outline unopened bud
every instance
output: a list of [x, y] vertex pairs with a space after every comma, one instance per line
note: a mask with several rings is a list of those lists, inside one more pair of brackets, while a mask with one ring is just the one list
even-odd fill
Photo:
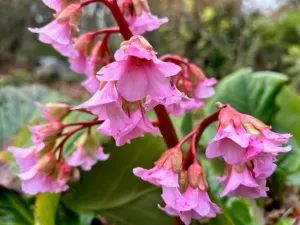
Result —
[[181, 193], [184, 193], [185, 192], [189, 182], [188, 181], [188, 175], [187, 171], [181, 171], [179, 175], [179, 179], [178, 181], [179, 185], [179, 189]]
[[135, 44], [142, 48], [146, 49], [144, 50], [152, 51], [153, 49], [150, 43], [143, 37], [139, 35], [137, 35], [132, 37], [127, 41], [123, 41], [121, 44], [121, 46], [128, 45], [130, 45], [134, 43]]
[[176, 173], [180, 172], [182, 167], [182, 153], [180, 149], [175, 147], [175, 148], [168, 149], [167, 151], [163, 153], [161, 157], [155, 162], [155, 165], [158, 167], [165, 167], [163, 168], [168, 169], [172, 168], [172, 170]]
[[192, 76], [198, 80], [204, 80], [206, 77], [203, 72], [197, 65], [193, 64], [189, 64], [189, 69]]
[[53, 152], [52, 152], [45, 155], [38, 161], [37, 165], [37, 169], [38, 171], [42, 171], [46, 173], [47, 174], [52, 174], [54, 172], [56, 165], [57, 161]]
[[92, 49], [94, 42], [95, 35], [94, 32], [90, 32], [85, 34], [84, 34], [79, 37], [80, 38], [75, 39], [74, 44], [74, 46], [78, 52], [83, 51], [87, 53], [87, 55], [91, 54]]
[[188, 174], [189, 184], [190, 184], [193, 189], [194, 187], [194, 189], [199, 187], [200, 189], [205, 190], [207, 189], [207, 183], [205, 175], [202, 167], [198, 164], [193, 163], [188, 169]]
[[44, 142], [49, 142], [55, 140], [57, 136], [62, 130], [63, 127], [61, 123], [59, 122], [52, 122], [44, 124], [38, 126], [37, 130], [37, 134], [40, 134], [45, 135]]
[[60, 12], [59, 13], [54, 15], [58, 23], [63, 23], [67, 21], [69, 21], [69, 25], [74, 28], [77, 29], [78, 26], [80, 22], [81, 14], [81, 5], [79, 4], [70, 4]]
[[181, 171], [182, 167], [182, 153], [180, 149], [176, 149], [176, 152], [175, 150], [171, 157], [172, 161], [172, 167], [173, 171], [177, 173]]
[[43, 110], [43, 117], [49, 120], [60, 120], [64, 118], [70, 111], [70, 106], [66, 104], [58, 103], [49, 103], [45, 105], [39, 104], [41, 103], [36, 102], [36, 105]]
[[66, 163], [64, 161], [62, 162], [58, 165], [58, 179], [63, 180], [69, 180], [71, 175], [72, 170], [70, 166]]

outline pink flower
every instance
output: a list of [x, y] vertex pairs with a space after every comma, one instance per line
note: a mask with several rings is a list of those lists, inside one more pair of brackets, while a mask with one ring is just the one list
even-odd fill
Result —
[[35, 126], [29, 126], [29, 129], [32, 134], [33, 134], [31, 138], [33, 143], [36, 145], [39, 145], [45, 142], [53, 141], [61, 131], [62, 129], [62, 124], [59, 122], [53, 121], [51, 122]]
[[96, 93], [99, 87], [100, 83], [96, 76], [89, 76], [86, 80], [81, 83], [81, 84], [89, 93], [94, 94]]
[[71, 171], [71, 167], [63, 161], [59, 162], [56, 161], [53, 154], [49, 153], [42, 158], [40, 160], [36, 165], [29, 170], [25, 172], [19, 173], [18, 175], [22, 181], [22, 189], [25, 193], [33, 195], [39, 193], [50, 192], [54, 193], [58, 193], [67, 190], [68, 188], [67, 182], [69, 178]]
[[98, 147], [97, 149], [85, 149], [85, 147], [81, 145], [81, 146], [78, 147], [76, 151], [72, 153], [67, 162], [70, 166], [74, 166], [75, 167], [80, 166], [83, 170], [87, 171], [91, 170], [92, 166], [95, 165], [98, 160], [100, 161], [104, 161], [108, 159], [109, 158], [109, 154], [105, 154], [102, 147]]
[[194, 91], [194, 94], [195, 98], [199, 99], [203, 99], [208, 98], [213, 96], [215, 92], [212, 86], [217, 83], [217, 80], [214, 78], [209, 78], [211, 79], [206, 78], [202, 80], [199, 80]]
[[172, 104], [167, 105], [166, 107], [168, 112], [177, 117], [181, 115], [186, 112], [188, 112], [194, 109], [197, 109], [204, 105], [204, 102], [201, 101], [194, 98], [181, 98], [183, 99], [179, 102]]
[[213, 158], [217, 157], [222, 156], [227, 163], [232, 164], [238, 164], [242, 162], [245, 156], [247, 151], [247, 147], [249, 146], [250, 136], [243, 128], [235, 129], [233, 124], [230, 124], [225, 128], [220, 127], [215, 137], [209, 143], [206, 150], [206, 156], [209, 158]]
[[50, 8], [56, 10], [54, 11], [59, 12], [62, 8], [62, 4], [63, 0], [43, 0], [44, 4]]
[[180, 172], [182, 165], [182, 153], [180, 149], [176, 148], [171, 148], [164, 152], [160, 158], [155, 162], [155, 167], [149, 170], [138, 167], [133, 169], [133, 173], [137, 176], [141, 178], [142, 180], [147, 181], [157, 186], [175, 187], [179, 187], [178, 180], [178, 172]]
[[168, 18], [164, 17], [165, 18], [159, 18], [151, 13], [151, 12], [143, 10], [140, 15], [131, 15], [125, 16], [125, 18], [131, 30], [134, 35], [140, 35], [146, 32], [147, 31], [152, 31], [158, 29], [160, 26], [161, 25], [168, 22]]
[[70, 111], [70, 109], [69, 105], [64, 104], [60, 103], [49, 103], [45, 105], [39, 103], [39, 102], [35, 102], [36, 106], [42, 109], [42, 117], [46, 118], [49, 121], [58, 121], [65, 117]]
[[41, 28], [28, 28], [32, 33], [40, 33], [39, 40], [47, 44], [52, 44], [54, 48], [65, 56], [69, 56], [76, 55], [76, 51], [72, 45], [72, 38], [74, 33], [77, 29], [79, 22], [81, 14], [81, 4], [71, 4], [57, 14], [56, 19], [45, 26]]
[[189, 184], [187, 188], [182, 194], [178, 188], [171, 187], [167, 187], [163, 186], [163, 192], [162, 197], [166, 205], [163, 209], [160, 205], [159, 207], [168, 214], [174, 216], [179, 216], [184, 223], [186, 225], [190, 224], [191, 219], [199, 219], [203, 217], [215, 217], [217, 213], [221, 213], [220, 208], [216, 204], [212, 203], [206, 191], [202, 190], [199, 188], [192, 188]]
[[[20, 148], [12, 146], [10, 146], [9, 148], [8, 146], [8, 151], [10, 151], [13, 155], [19, 167], [19, 172], [25, 172], [29, 170], [34, 166], [36, 165], [38, 160], [37, 153], [37, 152], [41, 150], [42, 149], [37, 149], [36, 146], [32, 146], [28, 148]], [[42, 146], [41, 146], [39, 147], [44, 147]]]
[[173, 171], [172, 168], [166, 169], [162, 167], [162, 169], [156, 166], [151, 169], [147, 170], [140, 167], [134, 168], [133, 171], [134, 174], [142, 179], [142, 180], [147, 181], [157, 186], [175, 187], [179, 187], [178, 182], [178, 174]]
[[123, 98], [130, 102], [141, 100], [148, 95], [152, 97], [161, 97], [170, 96], [171, 85], [167, 78], [176, 74], [182, 69], [175, 64], [163, 62], [157, 59], [151, 45], [147, 41], [147, 40], [140, 36], [134, 36], [128, 41], [123, 42], [120, 49], [115, 54], [116, 62], [111, 63], [101, 69], [98, 73], [102, 75], [97, 77], [101, 81], [116, 81], [116, 85], [119, 92]]
[[85, 54], [85, 53], [81, 51], [76, 55], [74, 55], [69, 58], [69, 61], [71, 70], [72, 70], [77, 73], [85, 73], [85, 72], [87, 68], [88, 63], [88, 59]]
[[240, 165], [236, 166], [229, 166], [228, 171], [226, 171], [224, 176], [220, 178], [216, 178], [222, 185], [224, 189], [220, 196], [222, 197], [227, 196], [241, 196], [254, 198], [261, 197], [265, 197], [267, 196], [266, 192], [268, 189], [266, 186], [266, 178], [258, 178], [260, 177], [255, 178], [254, 173], [245, 165]]
[[260, 154], [253, 159], [253, 172], [255, 177], [258, 178], [266, 178], [272, 175], [274, 172], [276, 168], [276, 164], [272, 163], [275, 161], [275, 157], [271, 154], [267, 153], [264, 153]]
[[[158, 129], [153, 126], [142, 109], [137, 109], [136, 111], [131, 113], [130, 116], [130, 120], [128, 121], [122, 121], [122, 126], [118, 126], [121, 127], [125, 126], [124, 127], [123, 129], [118, 128], [118, 129], [113, 128], [115, 125], [115, 121], [110, 119], [104, 122], [97, 130], [101, 133], [103, 133], [114, 137], [117, 146], [121, 146], [125, 144], [126, 143], [130, 143], [130, 140], [135, 138], [144, 136], [144, 134], [148, 132], [150, 133], [154, 133], [158, 135], [160, 135], [160, 133]], [[125, 122], [127, 124], [124, 126]]]
[[281, 147], [281, 145], [287, 143], [291, 135], [287, 134], [280, 134], [270, 131], [270, 127], [266, 125], [259, 120], [249, 115], [239, 113], [229, 105], [225, 105], [221, 110], [219, 115], [219, 119], [217, 127], [217, 133], [213, 140], [210, 141], [207, 147], [206, 154], [207, 158], [213, 158], [222, 156], [227, 163], [233, 165], [237, 165], [243, 162], [245, 162], [253, 158], [262, 152], [276, 154], [280, 152], [285, 152], [291, 150], [291, 146]]

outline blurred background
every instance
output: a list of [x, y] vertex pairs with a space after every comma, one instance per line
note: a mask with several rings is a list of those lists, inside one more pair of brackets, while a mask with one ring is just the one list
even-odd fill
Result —
[[[219, 79], [236, 70], [243, 67], [250, 67], [256, 70], [271, 70], [287, 74], [291, 79], [292, 85], [299, 90], [300, 80], [297, 75], [300, 69], [300, 15], [299, 11], [300, 5], [300, 0], [267, 0], [263, 1], [257, 0], [151, 0], [150, 3], [152, 11], [162, 17], [167, 16], [171, 22], [164, 25], [158, 30], [146, 35], [148, 39], [154, 46], [159, 55], [170, 53], [178, 54], [188, 58], [192, 62], [202, 67], [208, 76], [213, 76]], [[16, 85], [35, 82], [44, 83], [51, 87], [64, 91], [63, 85], [67, 85], [71, 88], [68, 94], [72, 97], [81, 96], [82, 89], [76, 84], [84, 77], [72, 73], [68, 68], [67, 61], [57, 53], [50, 46], [38, 42], [37, 35], [31, 34], [26, 27], [39, 27], [49, 22], [52, 18], [53, 11], [44, 6], [41, 0], [6, 0], [0, 2], [0, 87], [10, 84]], [[81, 32], [91, 31], [100, 27], [112, 25], [114, 22], [109, 13], [101, 4], [93, 4], [84, 9], [84, 18], [81, 25]], [[121, 40], [116, 38], [112, 40], [116, 47]]]

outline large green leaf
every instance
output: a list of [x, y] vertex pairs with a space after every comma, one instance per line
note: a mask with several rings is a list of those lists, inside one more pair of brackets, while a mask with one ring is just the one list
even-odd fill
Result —
[[30, 120], [35, 117], [39, 116], [40, 110], [38, 110], [34, 104], [35, 100], [44, 103], [52, 101], [65, 101], [66, 99], [61, 97], [57, 92], [51, 91], [46, 87], [39, 85], [30, 85], [28, 86], [18, 87], [8, 86], [1, 88], [0, 93], [0, 146], [11, 137], [17, 133], [22, 125], [26, 124]]
[[33, 223], [33, 216], [27, 204], [17, 192], [3, 188], [0, 188], [0, 225], [32, 225]]
[[42, 193], [37, 196], [35, 204], [35, 225], [55, 225], [55, 221], [57, 209], [59, 204], [60, 194], [48, 193]]
[[161, 203], [160, 196], [160, 189], [153, 186], [148, 183], [141, 180], [133, 175], [132, 169], [139, 166], [146, 168], [152, 168], [154, 162], [166, 148], [162, 138], [147, 135], [143, 138], [133, 140], [131, 144], [120, 147], [116, 147], [113, 145], [105, 146], [105, 151], [111, 153], [110, 159], [104, 162], [99, 162], [90, 172], [81, 172], [81, 178], [79, 182], [71, 187], [64, 197], [64, 203], [69, 207], [78, 211], [90, 211], [95, 212], [105, 217], [109, 220], [117, 224], [136, 225], [164, 225], [171, 224], [171, 218], [162, 212], [157, 208], [157, 204]]

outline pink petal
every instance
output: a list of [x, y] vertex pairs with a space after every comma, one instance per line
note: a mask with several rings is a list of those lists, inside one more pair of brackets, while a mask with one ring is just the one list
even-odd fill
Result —
[[97, 74], [101, 76], [97, 76], [98, 80], [103, 81], [112, 81], [119, 80], [123, 73], [128, 73], [128, 68], [129, 66], [127, 61], [117, 61], [111, 63], [106, 66], [102, 67], [98, 72]]
[[104, 151], [103, 147], [98, 147], [97, 150], [96, 155], [96, 159], [100, 160], [101, 161], [106, 161], [108, 158], [109, 160], [110, 154], [108, 154], [104, 153]]

